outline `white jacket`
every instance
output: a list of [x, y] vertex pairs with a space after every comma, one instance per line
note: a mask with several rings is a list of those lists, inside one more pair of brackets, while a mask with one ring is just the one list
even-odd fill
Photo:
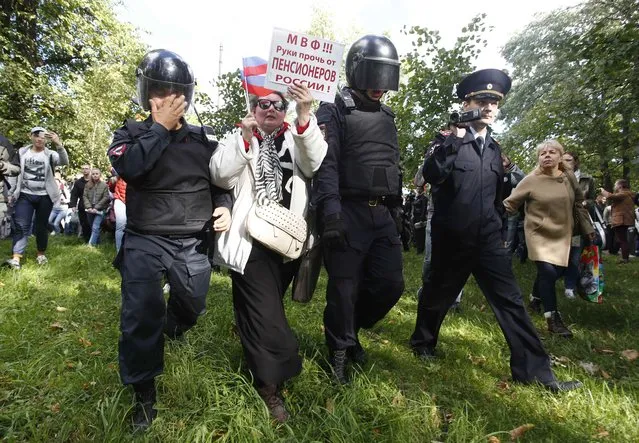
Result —
[[[259, 147], [258, 140], [253, 136], [247, 153], [240, 129], [229, 135], [216, 149], [211, 159], [210, 167], [214, 184], [222, 189], [232, 190], [234, 198], [231, 226], [228, 231], [218, 234], [214, 260], [215, 264], [227, 267], [243, 274], [252, 249], [252, 239], [248, 233], [246, 226], [247, 217], [256, 197], [254, 171], [256, 170]], [[292, 212], [305, 217], [310, 196], [308, 183], [320, 166], [327, 152], [327, 144], [319, 128], [315, 117], [311, 116], [309, 126], [302, 134], [298, 134], [296, 126], [291, 126], [284, 134], [284, 144], [294, 149], [290, 149], [294, 166], [290, 208]]]

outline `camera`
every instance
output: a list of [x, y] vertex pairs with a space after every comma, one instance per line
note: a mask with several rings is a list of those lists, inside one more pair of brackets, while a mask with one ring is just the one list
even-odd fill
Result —
[[466, 111], [458, 112], [454, 112], [450, 114], [449, 121], [454, 124], [465, 123], [481, 119], [481, 110], [477, 108]]

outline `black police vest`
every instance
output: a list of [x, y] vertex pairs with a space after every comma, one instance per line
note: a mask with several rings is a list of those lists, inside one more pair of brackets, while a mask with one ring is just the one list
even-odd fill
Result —
[[339, 176], [340, 184], [340, 195], [350, 197], [374, 197], [399, 194], [400, 173], [399, 166], [399, 145], [393, 112], [383, 104], [378, 111], [366, 111], [355, 108], [348, 108], [344, 115], [346, 128], [344, 135], [340, 158]]
[[[184, 135], [178, 131], [179, 136], [185, 135], [180, 142], [172, 139], [153, 168], [141, 179], [127, 185], [127, 229], [142, 233], [158, 235], [189, 235], [198, 233], [212, 216], [212, 203], [209, 164], [213, 151], [213, 146], [203, 142], [198, 128], [184, 129], [189, 132]], [[175, 132], [170, 137], [176, 137]]]

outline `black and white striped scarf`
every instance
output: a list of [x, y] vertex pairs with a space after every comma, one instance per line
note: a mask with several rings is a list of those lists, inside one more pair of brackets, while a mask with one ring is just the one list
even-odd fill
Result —
[[279, 203], [282, 199], [282, 184], [283, 174], [277, 149], [275, 143], [275, 139], [281, 130], [281, 126], [270, 134], [266, 134], [259, 127], [258, 130], [263, 140], [260, 146], [257, 162], [256, 179], [257, 202], [261, 205], [266, 204], [268, 200]]

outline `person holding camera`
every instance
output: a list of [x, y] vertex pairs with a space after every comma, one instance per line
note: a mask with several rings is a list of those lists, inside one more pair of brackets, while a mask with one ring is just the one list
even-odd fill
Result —
[[[17, 157], [14, 164], [20, 168], [15, 188], [10, 191], [10, 200], [14, 202], [13, 257], [5, 261], [7, 265], [18, 270], [21, 266], [21, 260], [27, 245], [35, 211], [35, 232], [37, 248], [37, 255], [36, 262], [40, 265], [46, 264], [48, 260], [45, 254], [48, 244], [48, 220], [53, 206], [53, 202], [58, 200], [60, 191], [54, 176], [54, 168], [58, 166], [67, 165], [69, 161], [67, 153], [58, 135], [41, 127], [35, 127], [30, 130], [32, 144], [19, 149]], [[55, 145], [56, 150], [47, 149], [47, 142], [51, 142]]]
[[452, 132], [443, 141], [432, 145], [426, 155], [423, 167], [424, 180], [432, 185], [434, 212], [432, 220], [432, 256], [430, 277], [426, 282], [419, 300], [416, 324], [410, 343], [416, 356], [425, 360], [434, 358], [440, 327], [450, 307], [472, 273], [494, 312], [511, 351], [510, 365], [513, 380], [524, 384], [539, 383], [554, 392], [574, 389], [582, 386], [578, 381], [561, 382], [556, 379], [550, 367], [550, 360], [524, 307], [521, 295], [511, 265], [511, 257], [502, 240], [502, 193], [504, 170], [500, 147], [492, 137], [489, 128], [496, 118], [500, 102], [511, 88], [511, 79], [502, 71], [495, 69], [484, 69], [466, 76], [457, 86], [457, 94], [461, 101], [464, 112], [476, 111], [478, 117], [465, 126], [452, 126]]

